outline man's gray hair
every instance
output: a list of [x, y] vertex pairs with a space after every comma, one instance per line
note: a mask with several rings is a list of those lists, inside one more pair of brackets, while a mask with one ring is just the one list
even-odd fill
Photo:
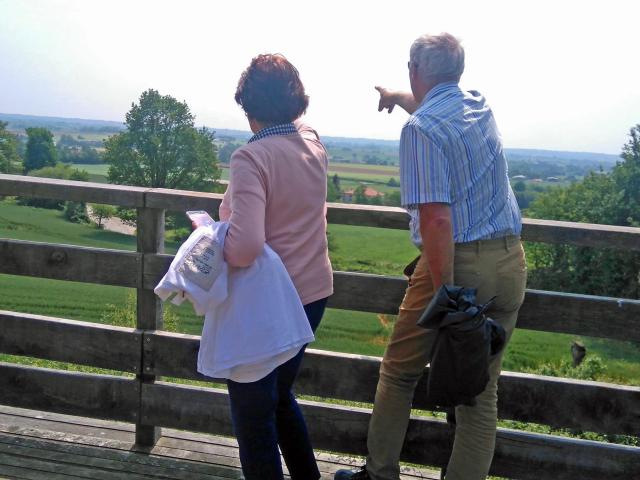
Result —
[[459, 40], [449, 33], [443, 33], [439, 35], [424, 35], [415, 40], [410, 49], [410, 61], [417, 66], [419, 75], [422, 80], [432, 83], [439, 83], [447, 81], [454, 81], [458, 82], [464, 70], [464, 50]]

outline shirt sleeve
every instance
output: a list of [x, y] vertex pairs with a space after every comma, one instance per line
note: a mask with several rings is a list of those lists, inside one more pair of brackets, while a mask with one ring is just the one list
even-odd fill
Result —
[[232, 156], [230, 164], [230, 207], [229, 226], [224, 247], [224, 258], [229, 265], [236, 267], [245, 267], [251, 265], [264, 249], [265, 235], [266, 186], [262, 175], [248, 152], [237, 150]]
[[451, 203], [450, 168], [449, 160], [444, 154], [439, 146], [413, 125], [409, 124], [403, 128], [400, 141], [400, 169], [401, 191], [401, 203], [403, 207], [407, 208], [421, 204], [430, 203]]

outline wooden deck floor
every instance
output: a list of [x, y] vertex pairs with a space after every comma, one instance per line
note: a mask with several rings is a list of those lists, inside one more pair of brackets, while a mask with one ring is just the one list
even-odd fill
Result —
[[[124, 479], [130, 480], [157, 479], [203, 480], [242, 479], [240, 468], [237, 443], [231, 438], [197, 434], [175, 430], [163, 429], [163, 435], [154, 448], [144, 451], [135, 448], [133, 426], [125, 423], [97, 420], [0, 406], [0, 478], [40, 480], [95, 479], [99, 480]], [[337, 469], [361, 464], [362, 460], [318, 452], [317, 457], [323, 480], [330, 480]], [[402, 478], [407, 480], [440, 478], [435, 472], [405, 467]]]

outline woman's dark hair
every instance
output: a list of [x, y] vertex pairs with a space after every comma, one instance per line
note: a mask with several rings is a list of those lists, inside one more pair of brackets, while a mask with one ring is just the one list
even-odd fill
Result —
[[308, 99], [296, 68], [283, 56], [279, 54], [262, 54], [252, 59], [251, 64], [242, 74], [238, 82], [235, 99], [249, 117], [268, 125], [272, 125], [292, 122], [304, 113], [308, 105]]

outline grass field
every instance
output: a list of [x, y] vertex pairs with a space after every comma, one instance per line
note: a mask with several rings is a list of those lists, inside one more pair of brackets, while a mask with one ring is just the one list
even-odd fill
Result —
[[[4, 275], [0, 275], [0, 309], [47, 315], [102, 323], [110, 305], [123, 305], [131, 291], [125, 288]], [[405, 232], [401, 231], [339, 225], [329, 225], [332, 250], [331, 257], [335, 269], [397, 275], [416, 253]], [[73, 224], [64, 220], [58, 211], [17, 206], [11, 199], [0, 202], [0, 237], [45, 242], [50, 242], [130, 250], [135, 250], [135, 241], [133, 237], [100, 230], [90, 225]], [[329, 350], [372, 355], [382, 355], [394, 320], [393, 316], [382, 316], [366, 313], [328, 309], [312, 347]], [[555, 364], [570, 360], [570, 345], [575, 336], [520, 330], [516, 330], [505, 359], [505, 368], [514, 371], [535, 370], [546, 364]], [[606, 367], [600, 379], [636, 385], [640, 385], [640, 350], [636, 344], [581, 337], [589, 353], [601, 356]], [[178, 319], [177, 330], [184, 333], [200, 334], [202, 320], [194, 315], [189, 304], [175, 309]], [[175, 251], [177, 245], [169, 243], [166, 251]]]
[[83, 170], [87, 171], [91, 175], [101, 175], [106, 177], [109, 168], [109, 164], [72, 164], [71, 166], [79, 170]]

